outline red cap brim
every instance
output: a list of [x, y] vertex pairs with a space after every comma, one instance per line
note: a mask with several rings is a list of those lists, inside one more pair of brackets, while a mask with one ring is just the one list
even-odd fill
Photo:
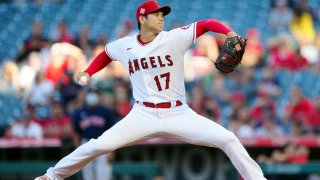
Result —
[[171, 8], [168, 6], [164, 6], [160, 7], [160, 8], [148, 13], [149, 14], [155, 12], [159, 10], [164, 13], [162, 14], [165, 16], [171, 12]]

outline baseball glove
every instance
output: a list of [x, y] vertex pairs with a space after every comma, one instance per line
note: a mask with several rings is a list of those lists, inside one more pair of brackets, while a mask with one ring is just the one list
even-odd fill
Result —
[[[233, 72], [236, 68], [241, 62], [243, 55], [245, 51], [246, 43], [247, 39], [241, 37], [240, 35], [232, 37], [226, 39], [222, 47], [219, 55], [217, 59], [214, 63], [215, 67], [221, 72], [224, 73], [228, 73]], [[237, 49], [235, 45], [240, 44], [241, 49]]]

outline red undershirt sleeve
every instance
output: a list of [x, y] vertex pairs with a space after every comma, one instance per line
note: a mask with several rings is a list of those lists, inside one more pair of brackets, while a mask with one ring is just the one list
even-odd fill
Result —
[[111, 62], [112, 62], [112, 59], [104, 52], [106, 51], [102, 51], [99, 55], [98, 54], [87, 68], [85, 71], [87, 73], [91, 76], [97, 72], [101, 70], [105, 67]]
[[208, 20], [203, 20], [196, 23], [196, 36], [197, 38], [203, 34], [209, 31], [217, 33], [221, 33], [226, 35], [232, 30], [227, 27], [220, 22], [214, 19], [206, 19]]

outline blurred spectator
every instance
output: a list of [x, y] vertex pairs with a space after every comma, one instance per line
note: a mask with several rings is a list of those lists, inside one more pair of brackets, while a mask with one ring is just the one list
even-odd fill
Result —
[[319, 21], [318, 10], [310, 6], [309, 1], [310, 0], [296, 0], [295, 8], [296, 7], [298, 7], [302, 9], [302, 11], [309, 13], [312, 17], [314, 22]]
[[90, 57], [92, 54], [92, 50], [95, 44], [95, 43], [91, 38], [90, 40], [89, 34], [89, 30], [88, 26], [83, 26], [80, 31], [80, 33], [76, 39], [75, 40], [75, 45], [82, 49], [84, 53], [87, 57]]
[[203, 85], [199, 83], [196, 83], [192, 88], [191, 94], [188, 101], [189, 106], [197, 113], [217, 122], [219, 122], [221, 113], [218, 105], [217, 102], [214, 97], [211, 97], [204, 92]]
[[101, 92], [100, 100], [99, 102], [101, 105], [106, 107], [112, 110], [115, 110], [115, 105], [116, 101], [113, 93], [103, 92]]
[[92, 81], [95, 87], [100, 91], [106, 93], [113, 93], [113, 89], [116, 82], [116, 78], [113, 75], [112, 69], [113, 70], [111, 66], [107, 66], [99, 72], [93, 77], [92, 76]]
[[57, 28], [56, 32], [53, 35], [52, 39], [56, 42], [63, 42], [72, 43], [70, 44], [74, 43], [74, 39], [73, 35], [69, 32], [68, 25], [69, 24], [65, 21], [60, 21], [59, 23], [58, 21]]
[[218, 105], [216, 100], [212, 97], [208, 96], [206, 96], [203, 102], [203, 107], [204, 111], [202, 115], [207, 118], [213, 120], [218, 123], [220, 122], [220, 120], [221, 114], [219, 105]]
[[231, 97], [230, 101], [231, 109], [228, 120], [229, 119], [231, 121], [239, 121], [240, 117], [240, 112], [242, 108], [246, 108], [246, 97], [244, 93], [240, 92], [234, 92]]
[[67, 48], [66, 60], [67, 62], [67, 70], [72, 72], [76, 74], [77, 73], [84, 70], [82, 69], [87, 66], [87, 59], [83, 51], [79, 48], [71, 44], [65, 43], [63, 45], [64, 48]]
[[300, 51], [301, 56], [305, 58], [310, 64], [315, 64], [318, 60], [319, 62], [319, 51], [316, 47], [315, 45], [316, 39], [316, 32], [313, 21], [315, 20], [314, 16], [314, 12], [308, 4], [308, 0], [299, 0], [296, 5], [295, 8], [295, 15], [292, 23], [291, 24], [291, 32], [298, 42], [298, 44]]
[[238, 119], [234, 119], [229, 122], [229, 129], [237, 135], [237, 136], [242, 137], [249, 137], [254, 135], [254, 129], [251, 118], [250, 119], [249, 108], [245, 107], [242, 107], [238, 112]]
[[[105, 50], [105, 45], [103, 44], [97, 44], [93, 49], [92, 57], [90, 59], [89, 57], [89, 62], [91, 62], [94, 58], [95, 57], [101, 53], [101, 52]], [[104, 42], [105, 43], [108, 41]]]
[[306, 132], [304, 123], [300, 122], [290, 122], [291, 124], [291, 129], [290, 133], [292, 133], [289, 135], [294, 136], [304, 136], [309, 134], [305, 134], [308, 132]]
[[290, 36], [286, 34], [282, 34], [269, 39], [268, 42], [268, 48], [267, 63], [268, 67], [273, 69], [276, 70], [283, 69], [289, 67], [291, 62], [295, 55], [293, 50], [291, 48], [292, 41]]
[[299, 44], [307, 45], [313, 43], [315, 39], [316, 35], [315, 29], [314, 28], [312, 16], [309, 12], [302, 9], [303, 8], [298, 6], [294, 8], [294, 17], [292, 22], [290, 26], [291, 31], [294, 37], [298, 40]]
[[205, 34], [196, 39], [196, 46], [191, 52], [191, 56], [197, 56], [206, 57], [210, 59], [208, 60], [215, 60], [218, 56], [218, 49], [217, 44], [215, 38], [211, 35]]
[[52, 95], [53, 97], [54, 88], [53, 84], [48, 80], [43, 72], [42, 72], [37, 73], [37, 74], [28, 94], [28, 104], [30, 104], [32, 106], [41, 106], [48, 105], [50, 102]]
[[38, 52], [33, 52], [29, 54], [28, 58], [27, 63], [22, 65], [21, 67], [19, 80], [20, 82], [21, 87], [24, 92], [28, 92], [30, 89], [37, 73], [40, 71], [41, 67], [41, 60]]
[[114, 93], [116, 102], [115, 109], [120, 116], [122, 118], [126, 116], [128, 114], [132, 107], [132, 102], [131, 104], [129, 94], [131, 93], [127, 90], [129, 89], [128, 87], [129, 85], [125, 82], [118, 82], [115, 86]]
[[293, 17], [293, 13], [291, 9], [289, 8], [287, 4], [287, 0], [276, 0], [275, 3], [275, 7], [272, 8], [269, 15], [269, 24], [272, 29], [273, 33], [273, 34], [277, 34], [281, 33], [288, 32], [288, 30], [289, 26], [292, 21]]
[[244, 103], [251, 103], [252, 99], [253, 101], [256, 93], [256, 84], [257, 82], [254, 77], [255, 69], [253, 68], [244, 68], [244, 67], [240, 69], [229, 75], [227, 87], [228, 89], [229, 90], [233, 92], [240, 92], [244, 94], [246, 102]]
[[299, 49], [300, 61], [298, 61], [297, 66], [300, 64], [304, 67], [305, 67], [310, 64], [312, 66], [313, 66], [320, 61], [320, 53], [315, 44], [313, 43], [308, 45], [303, 45], [301, 44], [299, 45]]
[[20, 92], [19, 75], [19, 71], [18, 67], [16, 63], [12, 61], [8, 61], [4, 63], [2, 67], [2, 72], [3, 74], [1, 79], [0, 80], [0, 93], [12, 93], [17, 94]]
[[189, 105], [195, 112], [199, 114], [203, 114], [204, 109], [203, 106], [204, 101], [205, 97], [203, 86], [199, 83], [198, 83], [194, 85], [193, 86], [190, 98], [189, 99]]
[[[79, 109], [73, 112], [72, 119], [73, 117], [74, 128], [78, 135], [79, 135], [81, 144], [86, 142], [93, 138], [97, 138], [108, 129], [112, 127], [116, 122], [118, 118], [114, 112], [107, 108], [99, 105], [99, 95], [94, 92], [89, 92], [85, 98], [85, 105]], [[95, 160], [86, 165], [83, 169], [83, 176], [84, 180], [107, 180], [111, 179], [111, 165], [108, 159], [109, 155], [105, 155], [99, 157]]]
[[260, 38], [260, 31], [259, 33], [258, 29], [252, 28], [247, 31], [247, 36], [248, 40], [247, 41], [247, 45], [241, 63], [243, 66], [250, 67], [255, 66], [261, 63], [260, 61], [261, 61], [263, 53], [263, 45]]
[[262, 121], [262, 125], [259, 127], [257, 129], [255, 134], [258, 136], [262, 137], [266, 136], [269, 137], [273, 137], [280, 136], [284, 135], [284, 131], [283, 130], [275, 121], [275, 116], [273, 116], [270, 114], [264, 114], [261, 120]]
[[116, 105], [116, 97], [114, 96], [114, 92], [116, 84], [119, 80], [114, 74], [115, 72], [114, 65], [113, 67], [111, 63], [110, 65], [106, 67], [99, 72], [93, 77], [91, 81], [94, 87], [100, 92], [101, 92], [101, 96], [100, 100], [101, 104], [109, 108], [114, 110]]
[[128, 76], [127, 69], [119, 62], [115, 61], [113, 62], [109, 65], [107, 66], [110, 66], [112, 73], [115, 78], [121, 80], [119, 79], [128, 80], [129, 77]]
[[85, 67], [86, 63], [86, 58], [83, 53], [83, 51], [79, 48], [71, 44], [67, 43], [54, 43], [50, 49], [51, 53], [51, 58], [47, 67], [45, 71], [47, 77], [52, 81], [54, 85], [56, 85], [61, 77], [62, 77], [66, 70], [69, 70], [75, 73], [81, 71], [84, 65]]
[[218, 55], [218, 49], [217, 44], [213, 36], [211, 35], [202, 35], [196, 40], [196, 44], [195, 48], [188, 51], [185, 56], [185, 79], [189, 81], [190, 81], [203, 77], [203, 76], [211, 73], [214, 71], [214, 67], [212, 65], [212, 61], [216, 59]]
[[268, 62], [267, 62], [269, 67], [276, 70], [284, 69], [297, 71], [304, 68], [308, 66], [308, 63], [306, 59], [300, 55], [300, 53], [299, 48], [297, 52], [293, 50], [291, 46], [293, 42], [290, 36], [286, 34], [284, 34], [275, 39], [273, 39], [269, 41], [269, 47]]
[[[290, 143], [286, 145], [281, 149], [277, 149], [273, 151], [270, 157], [267, 156], [263, 154], [257, 157], [257, 161], [260, 163], [276, 163], [274, 164], [280, 163], [284, 163], [303, 164], [308, 163], [309, 159], [309, 149], [306, 147], [302, 145], [298, 145], [293, 143]], [[270, 177], [267, 176], [268, 179], [277, 180], [306, 180], [308, 179], [308, 175], [302, 174], [297, 174], [291, 175], [286, 174], [282, 175], [270, 175]]]
[[72, 112], [73, 112], [77, 109], [79, 109], [83, 107], [85, 103], [85, 99], [86, 95], [87, 94], [85, 89], [81, 89], [81, 90], [77, 92], [76, 97], [74, 100], [68, 103], [66, 109], [64, 109], [67, 114], [72, 114]]
[[230, 95], [231, 97], [232, 92], [231, 92], [227, 89], [226, 82], [226, 76], [222, 74], [218, 73], [213, 77], [212, 82], [212, 89], [214, 97], [219, 104], [221, 105], [225, 105], [229, 103]]
[[52, 55], [48, 65], [45, 71], [46, 77], [55, 85], [56, 85], [58, 81], [67, 68], [67, 62], [66, 58], [63, 53], [59, 52], [56, 48], [58, 47], [54, 45], [51, 48], [51, 53]]
[[282, 115], [281, 120], [283, 124], [291, 125], [292, 126], [291, 133], [293, 135], [300, 135], [304, 133], [305, 133], [305, 128], [307, 125], [311, 116], [315, 110], [312, 101], [308, 99], [308, 98], [304, 96], [299, 86], [293, 86], [290, 90], [290, 98], [286, 105]]
[[285, 110], [284, 111], [287, 115], [287, 117], [291, 122], [296, 123], [301, 123], [304, 125], [306, 125], [308, 123], [312, 113], [314, 112], [314, 106], [311, 100], [303, 95], [303, 94], [299, 86], [293, 86], [290, 90], [290, 98], [288, 102], [285, 106]]
[[302, 145], [298, 145], [294, 143], [290, 143], [286, 145], [285, 145], [282, 150], [276, 150], [272, 153], [271, 157], [268, 157], [264, 155], [261, 155], [257, 158], [258, 162], [267, 163], [287, 163], [300, 164], [304, 164], [308, 162], [309, 160], [309, 149], [306, 147]]
[[57, 84], [56, 88], [58, 91], [61, 98], [61, 103], [64, 109], [66, 109], [66, 108], [71, 101], [75, 100], [76, 97], [79, 92], [82, 88], [81, 86], [74, 81], [73, 77], [73, 73], [70, 71], [66, 71], [61, 77]]
[[73, 133], [73, 131], [71, 119], [69, 116], [65, 115], [61, 105], [57, 103], [53, 103], [51, 107], [51, 113], [50, 117], [44, 120], [40, 120], [42, 121], [41, 123], [43, 130], [44, 137], [49, 138], [57, 138], [61, 139], [71, 137]]
[[258, 93], [253, 106], [252, 106], [250, 114], [255, 126], [258, 126], [262, 124], [266, 116], [276, 117], [276, 104], [271, 95], [267, 93], [263, 92], [260, 92]]
[[43, 132], [41, 126], [34, 121], [34, 117], [33, 116], [30, 112], [26, 112], [26, 114], [22, 117], [21, 117], [15, 122], [10, 126], [8, 131], [6, 137], [13, 138], [30, 138], [41, 139], [43, 136]]
[[[102, 46], [104, 50], [104, 47], [107, 43], [108, 42], [108, 38], [105, 34], [101, 34], [97, 39], [95, 45], [96, 43], [96, 48], [98, 46]], [[98, 53], [100, 52], [102, 51], [98, 51]], [[93, 55], [94, 57], [96, 56], [94, 55]]]
[[257, 95], [263, 95], [263, 94], [271, 96], [272, 98], [276, 98], [280, 95], [282, 91], [278, 80], [275, 75], [277, 74], [271, 69], [266, 67], [261, 70], [262, 72], [262, 78], [258, 81], [257, 86]]
[[319, 95], [316, 99], [315, 97], [314, 104], [314, 110], [311, 114], [309, 119], [307, 120], [310, 120], [306, 123], [308, 124], [307, 127], [312, 133], [315, 133], [320, 134], [320, 97]]
[[294, 148], [294, 153], [287, 153], [287, 161], [290, 163], [299, 164], [303, 164], [308, 163], [309, 159], [309, 150], [306, 146], [300, 145], [296, 145]]
[[21, 46], [20, 51], [16, 60], [18, 63], [22, 62], [28, 57], [31, 52], [38, 52], [43, 48], [45, 47], [48, 42], [48, 39], [43, 36], [42, 28], [42, 24], [40, 22], [36, 21], [32, 24], [31, 34], [24, 42], [22, 48]]
[[307, 69], [305, 68], [308, 68], [309, 64], [308, 60], [304, 57], [306, 56], [302, 56], [302, 54], [300, 53], [302, 53], [300, 48], [298, 48], [296, 52], [296, 55], [293, 63], [291, 69], [295, 71]]
[[122, 26], [118, 32], [117, 35], [117, 39], [119, 39], [127, 36], [132, 35], [135, 33], [134, 30], [134, 23], [130, 20], [128, 19], [124, 21]]

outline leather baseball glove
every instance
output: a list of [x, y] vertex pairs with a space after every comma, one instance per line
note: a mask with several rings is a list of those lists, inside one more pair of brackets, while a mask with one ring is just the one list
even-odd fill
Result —
[[[214, 63], [215, 67], [221, 72], [224, 73], [228, 73], [233, 72], [236, 68], [241, 62], [243, 55], [245, 51], [246, 43], [247, 39], [240, 37], [242, 36], [236, 35], [238, 36], [231, 37], [226, 39], [222, 47], [219, 55], [217, 59]], [[240, 48], [238, 47], [237, 49], [236, 45], [239, 44]]]

